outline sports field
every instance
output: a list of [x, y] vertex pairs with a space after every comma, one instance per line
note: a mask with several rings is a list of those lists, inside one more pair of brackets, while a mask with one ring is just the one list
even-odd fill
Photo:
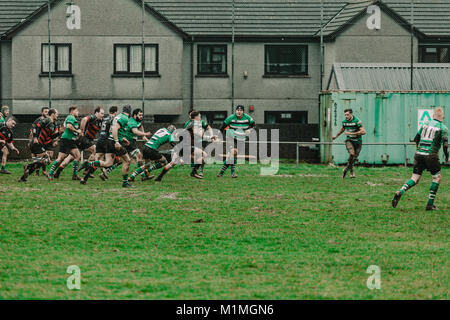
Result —
[[[0, 225], [0, 298], [5, 299], [449, 299], [450, 240], [449, 235], [450, 187], [450, 169], [443, 169], [443, 178], [436, 201], [439, 211], [424, 212], [432, 177], [426, 174], [420, 184], [405, 195], [396, 210], [391, 207], [392, 194], [411, 176], [411, 168], [356, 168], [357, 179], [341, 179], [341, 168], [327, 166], [282, 164], [277, 176], [259, 176], [259, 166], [244, 165], [238, 166], [239, 179], [231, 179], [229, 169], [222, 179], [216, 177], [220, 165], [206, 166], [204, 180], [189, 178], [189, 167], [178, 167], [169, 172], [162, 183], [136, 181], [133, 189], [121, 189], [120, 170], [116, 170], [106, 184], [96, 177], [85, 186], [70, 180], [71, 168], [66, 169], [59, 180], [49, 182], [43, 176], [31, 177], [25, 185], [17, 183], [22, 168], [18, 164], [8, 166], [13, 176], [0, 175], [1, 204]], [[68, 265], [78, 265], [81, 271], [81, 290], [69, 290], [66, 285]], [[371, 264], [381, 268], [381, 290], [369, 290], [365, 284], [369, 275], [365, 271]]]

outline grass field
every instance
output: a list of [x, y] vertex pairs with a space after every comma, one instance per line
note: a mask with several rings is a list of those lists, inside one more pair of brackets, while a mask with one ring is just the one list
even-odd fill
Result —
[[[450, 169], [443, 169], [443, 180], [435, 203], [441, 211], [424, 212], [431, 179], [428, 173], [419, 185], [404, 196], [397, 209], [392, 209], [390, 201], [393, 194], [410, 176], [411, 168], [356, 168], [357, 179], [341, 180], [341, 169], [327, 166], [283, 164], [277, 176], [259, 176], [259, 166], [243, 165], [238, 168], [239, 178], [231, 180], [229, 169], [223, 179], [215, 178], [219, 165], [206, 167], [203, 181], [190, 178], [188, 166], [176, 168], [167, 174], [162, 184], [137, 181], [135, 189], [121, 189], [120, 172], [116, 171], [106, 184], [96, 177], [86, 187], [70, 180], [70, 167], [65, 171], [59, 180], [50, 183], [43, 177], [30, 177], [26, 184], [16, 183], [22, 171], [18, 163], [7, 167], [14, 175], [0, 175], [1, 206], [0, 225], [0, 298], [5, 299], [450, 299], [449, 254]], [[369, 290], [365, 284], [369, 275], [365, 271], [372, 264], [381, 268], [381, 290]], [[81, 270], [81, 290], [67, 290], [68, 265], [78, 265]]]

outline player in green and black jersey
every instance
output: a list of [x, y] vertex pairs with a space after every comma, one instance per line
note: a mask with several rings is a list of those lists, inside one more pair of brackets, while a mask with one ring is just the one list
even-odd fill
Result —
[[[64, 131], [61, 137], [59, 145], [59, 151], [57, 159], [52, 165], [49, 173], [48, 178], [50, 181], [54, 179], [54, 174], [56, 169], [61, 165], [63, 161], [69, 154], [73, 156], [74, 160], [74, 173], [77, 172], [78, 166], [81, 156], [80, 152], [77, 147], [76, 142], [77, 137], [82, 133], [78, 122], [76, 118], [79, 114], [79, 111], [77, 107], [74, 106], [69, 108], [69, 114], [66, 118], [64, 122]], [[72, 178], [74, 180], [79, 180], [79, 178], [75, 173]]]
[[349, 157], [347, 165], [344, 169], [342, 174], [342, 178], [345, 178], [349, 170], [351, 174], [351, 178], [355, 178], [353, 168], [354, 164], [360, 153], [362, 148], [362, 136], [366, 134], [366, 131], [362, 124], [362, 121], [357, 118], [353, 113], [352, 108], [344, 110], [345, 119], [342, 123], [342, 127], [335, 137], [331, 138], [333, 140], [337, 139], [343, 132], [347, 137], [345, 141], [347, 150], [349, 154]]
[[123, 107], [123, 112], [115, 117], [112, 123], [106, 147], [106, 161], [98, 160], [88, 163], [89, 171], [81, 181], [82, 184], [85, 184], [90, 173], [94, 172], [99, 167], [107, 168], [112, 166], [114, 164], [116, 155], [121, 159], [122, 165], [122, 173], [123, 177], [122, 184], [123, 187], [133, 187], [128, 181], [128, 173], [131, 160], [125, 148], [130, 142], [126, 139], [126, 129], [130, 118], [131, 110], [130, 104]]
[[[118, 114], [118, 110], [117, 106], [112, 106], [109, 110], [109, 115], [102, 119], [101, 127], [98, 140], [96, 146], [96, 151], [95, 160], [105, 160], [105, 156], [107, 152], [108, 143], [108, 139], [112, 123], [114, 119]], [[107, 174], [111, 171], [115, 169], [115, 167], [119, 165], [119, 159], [115, 157], [115, 163], [110, 167], [106, 169], [102, 168], [103, 172], [98, 176], [104, 181], [108, 179]]]
[[434, 201], [442, 178], [441, 171], [441, 166], [439, 158], [439, 151], [442, 145], [446, 163], [449, 162], [449, 153], [448, 128], [443, 124], [444, 116], [443, 108], [438, 108], [434, 110], [433, 120], [430, 122], [423, 125], [416, 135], [414, 140], [417, 146], [417, 150], [414, 159], [414, 164], [413, 173], [411, 179], [406, 182], [400, 190], [396, 192], [392, 201], [392, 206], [395, 208], [403, 194], [418, 183], [424, 171], [427, 170], [431, 173], [433, 179], [430, 189], [430, 193], [426, 208], [427, 211], [438, 209], [434, 205]]
[[[146, 163], [145, 165], [141, 167], [131, 174], [130, 181], [134, 181], [135, 177], [141, 174], [146, 171], [150, 172], [164, 167], [162, 171], [155, 181], [161, 181], [163, 177], [169, 170], [175, 166], [179, 160], [182, 165], [183, 163], [182, 159], [174, 156], [169, 164], [165, 156], [161, 154], [158, 150], [162, 145], [169, 143], [173, 147], [176, 141], [176, 139], [173, 134], [176, 129], [175, 125], [171, 125], [167, 128], [162, 128], [157, 131], [146, 143], [143, 148], [143, 156]], [[152, 166], [152, 161], [156, 162]]]
[[44, 168], [50, 161], [50, 156], [48, 153], [48, 145], [53, 145], [58, 137], [59, 135], [59, 128], [56, 122], [58, 115], [58, 111], [55, 109], [49, 109], [45, 118], [35, 122], [35, 126], [32, 131], [33, 135], [32, 142], [30, 148], [33, 155], [33, 162], [24, 166], [24, 174], [19, 180], [19, 182], [26, 182], [27, 177], [33, 172], [38, 170], [42, 167], [45, 174]]
[[[95, 154], [96, 152], [95, 147], [94, 140], [101, 127], [102, 120], [104, 116], [104, 108], [98, 107], [94, 110], [94, 114], [88, 115], [82, 118], [80, 126], [81, 133], [77, 138], [75, 142], [77, 147], [80, 152], [88, 151], [90, 154], [88, 161], [93, 161], [95, 158]], [[74, 161], [74, 157], [69, 154], [64, 160], [61, 164], [57, 170], [54, 175], [55, 178], [58, 178], [63, 169], [70, 163]], [[74, 162], [73, 171], [73, 180], [81, 180], [78, 176], [78, 164]], [[83, 164], [80, 169], [84, 168]]]
[[[15, 118], [11, 117], [5, 122], [0, 123], [0, 154], [1, 156], [5, 149], [10, 150], [11, 150], [19, 154], [19, 151], [14, 145], [13, 135], [12, 130], [15, 126], [17, 122]], [[6, 161], [4, 157], [2, 157], [2, 166], [0, 170], [0, 173], [5, 174], [10, 174], [10, 172], [6, 170], [5, 165], [6, 167]], [[8, 152], [9, 155], [9, 151]]]
[[[192, 169], [190, 175], [191, 177], [195, 177], [199, 179], [203, 179], [204, 158], [206, 157], [206, 153], [202, 149], [206, 147], [206, 139], [209, 139], [212, 143], [216, 138], [213, 134], [212, 128], [208, 124], [207, 122], [201, 119], [201, 112], [193, 110], [189, 113], [190, 119], [184, 124], [184, 129], [190, 133], [191, 145], [191, 157], [192, 161], [191, 166]], [[207, 131], [209, 135], [204, 135]]]
[[252, 129], [255, 129], [256, 124], [252, 117], [245, 113], [244, 112], [244, 108], [242, 105], [238, 105], [234, 114], [225, 119], [220, 131], [227, 133], [225, 135], [227, 140], [231, 139], [233, 140], [233, 144], [228, 151], [225, 159], [224, 164], [217, 176], [222, 177], [227, 168], [231, 167], [232, 178], [237, 178], [236, 171], [236, 161], [238, 153], [237, 144], [238, 141], [245, 141], [248, 136], [249, 136]]

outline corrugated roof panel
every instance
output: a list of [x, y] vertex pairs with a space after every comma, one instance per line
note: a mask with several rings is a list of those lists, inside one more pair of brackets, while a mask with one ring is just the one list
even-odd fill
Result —
[[[399, 91], [410, 90], [411, 65], [407, 64], [400, 64], [396, 63], [388, 64], [341, 63], [335, 63], [334, 70], [339, 90], [385, 91], [390, 90]], [[450, 64], [425, 64], [421, 63], [414, 65], [414, 90], [427, 91], [450, 91]]]

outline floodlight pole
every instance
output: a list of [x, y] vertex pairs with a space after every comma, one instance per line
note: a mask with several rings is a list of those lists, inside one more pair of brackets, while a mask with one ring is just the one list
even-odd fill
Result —
[[231, 114], [235, 113], [234, 112], [235, 89], [234, 76], [235, 71], [234, 68], [234, 54], [235, 34], [235, 0], [232, 0], [232, 42], [231, 46], [232, 52], [232, 66], [231, 75], [232, 79], [231, 80], [231, 87], [232, 85], [231, 92], [232, 99], [231, 106]]
[[142, 74], [142, 106], [143, 118], [142, 125], [144, 125], [145, 119], [145, 31], [144, 27], [145, 17], [145, 0], [142, 0], [142, 39], [141, 60]]
[[51, 33], [50, 29], [51, 25], [51, 7], [50, 0], [47, 1], [48, 7], [48, 75], [49, 81], [48, 98], [49, 100], [48, 104], [50, 109], [52, 106], [52, 94], [51, 90], [52, 86], [51, 59]]
[[411, 0], [411, 65], [410, 84], [410, 89], [413, 90], [414, 88], [414, 0]]
[[324, 67], [324, 54], [323, 29], [324, 9], [323, 4], [323, 0], [320, 1], [321, 7], [321, 20], [320, 25], [320, 57], [321, 61], [320, 64], [320, 91], [324, 90], [323, 89], [323, 85]]

